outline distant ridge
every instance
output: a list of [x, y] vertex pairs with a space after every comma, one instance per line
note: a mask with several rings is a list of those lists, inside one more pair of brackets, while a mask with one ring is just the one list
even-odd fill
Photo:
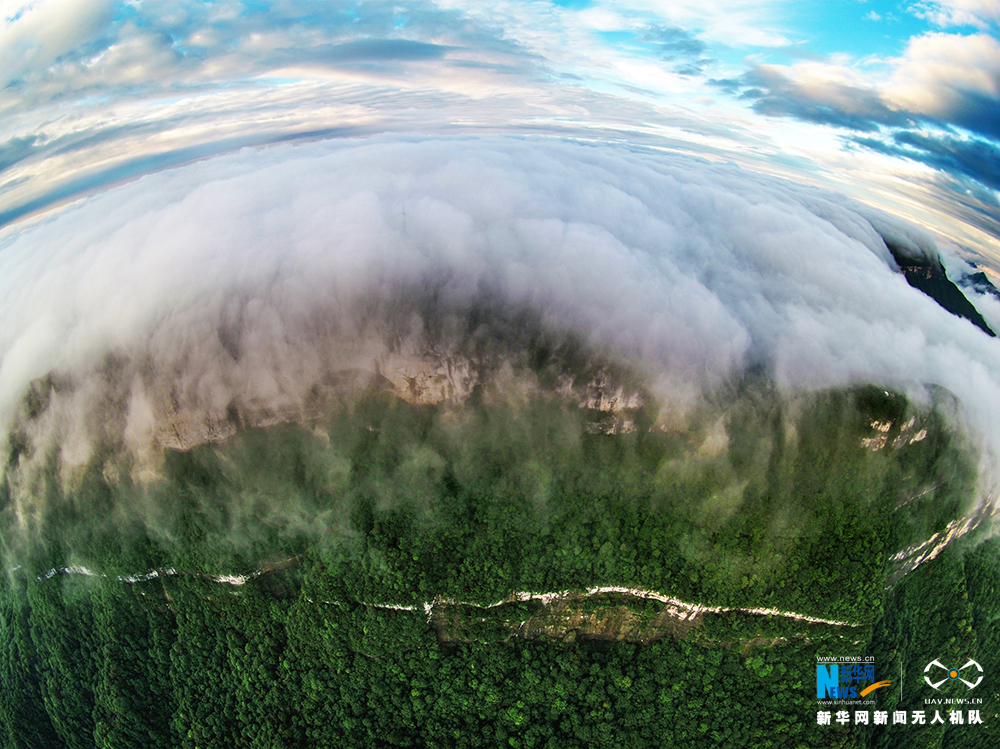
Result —
[[[933, 299], [943, 308], [954, 315], [966, 319], [992, 337], [996, 337], [996, 333], [987, 325], [986, 321], [957, 285], [948, 278], [940, 261], [907, 256], [903, 247], [886, 241], [886, 245], [909, 284]], [[983, 276], [983, 280], [996, 294], [996, 289], [989, 283], [984, 274], [978, 274]]]
[[983, 295], [989, 295], [1000, 300], [1000, 292], [989, 279], [985, 272], [979, 270], [978, 266], [973, 263], [969, 262], [968, 265], [971, 270], [957, 280], [958, 285], [964, 288], [971, 289], [976, 292]]

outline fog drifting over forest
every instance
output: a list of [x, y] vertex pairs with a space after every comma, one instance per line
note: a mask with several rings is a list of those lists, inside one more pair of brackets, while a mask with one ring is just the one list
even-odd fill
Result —
[[[459, 362], [471, 336], [509, 343], [501, 327], [529, 317], [544, 335], [577, 339], [590, 354], [633, 370], [657, 402], [663, 424], [677, 426], [694, 406], [716, 396], [750, 367], [765, 372], [787, 393], [866, 383], [897, 389], [926, 404], [929, 386], [941, 386], [959, 398], [961, 420], [987, 467], [1000, 449], [1000, 343], [907, 284], [882, 238], [915, 257], [934, 258], [941, 252], [930, 237], [890, 217], [841, 197], [720, 164], [647, 150], [514, 138], [381, 138], [246, 150], [151, 175], [93, 197], [11, 235], [0, 247], [0, 413], [6, 428], [23, 416], [32, 381], [51, 375], [52, 399], [28, 431], [38, 454], [57, 454], [64, 470], [84, 463], [108, 440], [149, 461], [164, 410], [223, 419], [235, 409], [273, 415], [300, 413], [315, 390], [346, 372], [382, 373], [427, 356]], [[987, 471], [980, 492], [990, 494], [993, 478]]]

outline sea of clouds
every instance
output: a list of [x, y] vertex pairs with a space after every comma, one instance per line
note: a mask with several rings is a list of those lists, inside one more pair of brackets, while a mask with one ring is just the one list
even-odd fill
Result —
[[487, 297], [503, 309], [528, 310], [551, 335], [573, 335], [591, 350], [640, 372], [666, 414], [682, 414], [753, 366], [765, 370], [786, 393], [871, 382], [925, 400], [928, 385], [945, 387], [963, 404], [962, 426], [983, 451], [984, 466], [1000, 451], [1000, 343], [906, 284], [882, 238], [916, 257], [935, 257], [941, 252], [929, 236], [890, 217], [836, 195], [704, 160], [654, 151], [540, 139], [383, 137], [241, 151], [151, 175], [85, 199], [43, 220], [10, 229], [0, 243], [0, 418], [5, 435], [22, 414], [32, 382], [50, 375], [60, 384], [30, 437], [38, 447], [57, 451], [65, 465], [85, 463], [101, 440], [118, 439], [139, 455], [150, 449], [166, 401], [174, 412], [223, 414], [233, 406], [293, 414], [335, 371], [377, 371], [388, 355], [459, 345], [471, 311]]

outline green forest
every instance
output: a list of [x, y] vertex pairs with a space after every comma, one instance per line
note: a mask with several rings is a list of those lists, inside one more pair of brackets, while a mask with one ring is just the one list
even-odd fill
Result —
[[[610, 435], [592, 427], [603, 416], [541, 396], [518, 404], [481, 401], [459, 409], [410, 405], [385, 393], [373, 393], [321, 423], [244, 430], [226, 442], [167, 454], [157, 481], [139, 483], [111, 446], [68, 480], [56, 480], [58, 465], [26, 487], [6, 478], [0, 488], [8, 569], [0, 590], [0, 624], [7, 647], [0, 657], [0, 743], [7, 747], [611, 747], [895, 747], [988, 746], [1000, 699], [991, 676], [1000, 666], [1000, 545], [972, 534], [907, 575], [892, 555], [939, 532], [968, 509], [975, 481], [974, 458], [936, 408], [917, 408], [900, 395], [867, 386], [787, 399], [752, 378], [675, 433], [654, 427], [652, 414], [636, 409], [632, 431]], [[985, 669], [983, 726], [818, 726], [815, 659], [826, 654], [876, 656], [879, 678], [895, 679], [903, 666], [906, 710], [922, 703], [922, 666], [930, 659], [975, 658]], [[681, 621], [664, 601], [627, 594], [585, 595], [596, 585], [639, 589], [726, 611], [703, 611]], [[32, 530], [19, 531], [12, 497], [28, 489], [40, 497]], [[878, 709], [899, 709], [895, 686], [874, 692]], [[746, 609], [778, 609], [839, 624], [763, 615]], [[14, 436], [7, 466], [17, 466], [29, 443]], [[561, 607], [516, 593], [564, 593]]]

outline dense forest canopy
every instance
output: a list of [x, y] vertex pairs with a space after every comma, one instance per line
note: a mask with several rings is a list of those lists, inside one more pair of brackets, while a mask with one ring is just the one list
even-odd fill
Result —
[[[86, 469], [68, 478], [34, 477], [47, 499], [25, 530], [7, 513], [8, 564], [0, 604], [5, 643], [0, 721], [9, 747], [552, 746], [942, 746], [954, 741], [985, 747], [997, 690], [986, 683], [985, 726], [911, 727], [903, 743], [893, 727], [816, 725], [814, 661], [819, 654], [876, 655], [880, 679], [904, 669], [910, 676], [907, 704], [919, 704], [918, 675], [927, 655], [977, 658], [988, 674], [999, 665], [997, 542], [954, 544], [910, 574], [896, 554], [947, 530], [969, 507], [975, 479], [972, 456], [938, 409], [914, 406], [901, 395], [868, 386], [788, 399], [750, 376], [719, 406], [694, 415], [684, 430], [663, 430], [641, 406], [619, 414], [572, 406], [542, 392], [517, 402], [485, 398], [459, 409], [442, 404], [415, 405], [377, 388], [313, 423], [242, 428], [226, 441], [166, 453], [156, 481], [137, 481], [114, 450], [96, 454]], [[878, 704], [893, 705], [897, 692], [878, 690]], [[5, 498], [24, 489], [6, 479]], [[665, 597], [707, 609], [694, 613]], [[763, 608], [811, 618], [761, 614]]]

